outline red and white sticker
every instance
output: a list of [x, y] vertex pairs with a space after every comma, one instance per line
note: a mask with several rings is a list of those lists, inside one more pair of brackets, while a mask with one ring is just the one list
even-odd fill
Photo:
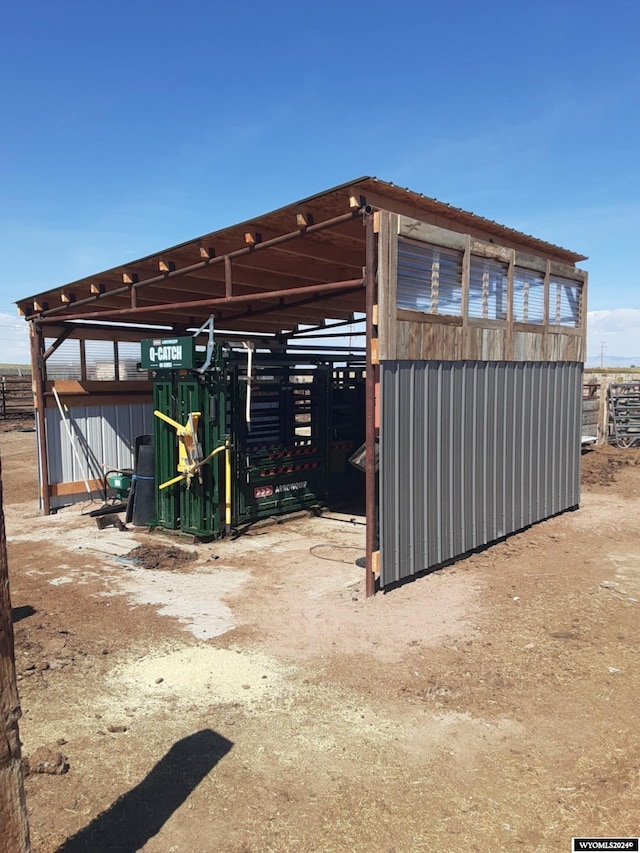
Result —
[[273, 495], [274, 491], [273, 486], [269, 485], [254, 488], [254, 498], [263, 498], [268, 497]]

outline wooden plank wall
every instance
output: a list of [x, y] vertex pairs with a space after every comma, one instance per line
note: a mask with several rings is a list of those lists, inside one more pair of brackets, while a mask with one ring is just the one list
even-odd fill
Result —
[[604, 400], [606, 405], [606, 393], [602, 395], [599, 381], [587, 381], [585, 380], [583, 384], [582, 421], [582, 435], [587, 436], [594, 436], [598, 439], [598, 443], [604, 443], [606, 437], [604, 436], [600, 427], [602, 418], [601, 411], [601, 405]]
[[[548, 257], [544, 258], [525, 254], [510, 246], [501, 246], [475, 239], [467, 235], [386, 211], [375, 214], [379, 240], [378, 279], [378, 331], [377, 350], [379, 360], [446, 360], [583, 362], [586, 355], [586, 307], [587, 273]], [[463, 252], [462, 275], [462, 316], [437, 315], [397, 308], [397, 253], [399, 235]], [[498, 260], [508, 265], [507, 317], [503, 320], [468, 317], [470, 261], [472, 255]], [[513, 318], [513, 280], [515, 266], [532, 270], [544, 276], [544, 324], [516, 323]], [[549, 324], [549, 280], [553, 274], [576, 281], [583, 288], [578, 328]]]

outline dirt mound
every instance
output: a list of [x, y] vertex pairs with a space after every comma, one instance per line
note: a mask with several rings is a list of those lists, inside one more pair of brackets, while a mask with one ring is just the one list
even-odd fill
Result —
[[583, 486], [609, 486], [616, 480], [616, 474], [620, 469], [632, 466], [640, 465], [640, 448], [619, 448], [607, 445], [601, 445], [585, 451], [582, 456], [581, 463], [581, 482]]
[[170, 571], [178, 569], [195, 560], [197, 556], [197, 552], [174, 546], [150, 545], [142, 545], [135, 548], [126, 555], [126, 559], [145, 569]]
[[40, 746], [30, 756], [23, 759], [23, 768], [25, 775], [34, 774], [63, 775], [69, 771], [70, 766], [66, 756], [45, 746]]

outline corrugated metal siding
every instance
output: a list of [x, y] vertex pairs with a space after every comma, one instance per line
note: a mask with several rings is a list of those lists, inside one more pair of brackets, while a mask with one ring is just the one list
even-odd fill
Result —
[[462, 288], [462, 252], [400, 237], [398, 241], [397, 294], [397, 304], [399, 308], [442, 314], [459, 316], [461, 312]]
[[[78, 456], [74, 452], [66, 429], [58, 409], [47, 409], [45, 414], [46, 420], [47, 448], [50, 485], [81, 481], [85, 479], [101, 479], [107, 469], [133, 468], [135, 439], [139, 435], [152, 433], [153, 427], [152, 405], [147, 404], [126, 404], [117, 406], [72, 407], [67, 412], [67, 426], [73, 436]], [[52, 509], [71, 503], [74, 497], [54, 497], [50, 498]], [[85, 500], [86, 494], [78, 497]]]
[[380, 513], [381, 585], [385, 586], [452, 559], [579, 503], [582, 364], [574, 363], [398, 361], [381, 363]]

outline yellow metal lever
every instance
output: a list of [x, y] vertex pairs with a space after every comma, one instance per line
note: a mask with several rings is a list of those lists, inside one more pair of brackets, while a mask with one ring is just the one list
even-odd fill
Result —
[[[153, 415], [164, 421], [175, 429], [178, 435], [184, 435], [188, 428], [188, 424], [184, 426], [170, 418], [169, 416], [158, 410], [154, 410]], [[194, 413], [199, 416], [200, 416], [200, 413]]]
[[159, 410], [154, 410], [154, 415], [175, 429], [178, 440], [178, 457], [177, 470], [180, 472], [178, 476], [162, 484], [159, 488], [165, 488], [174, 483], [184, 479], [188, 480], [187, 487], [189, 487], [191, 478], [199, 469], [202, 458], [202, 450], [197, 438], [199, 420], [201, 416], [200, 412], [189, 412], [187, 423], [183, 425], [177, 422]]
[[177, 476], [163, 483], [158, 486], [159, 490], [162, 490], [178, 482], [183, 480], [187, 477], [187, 473], [182, 473]]

